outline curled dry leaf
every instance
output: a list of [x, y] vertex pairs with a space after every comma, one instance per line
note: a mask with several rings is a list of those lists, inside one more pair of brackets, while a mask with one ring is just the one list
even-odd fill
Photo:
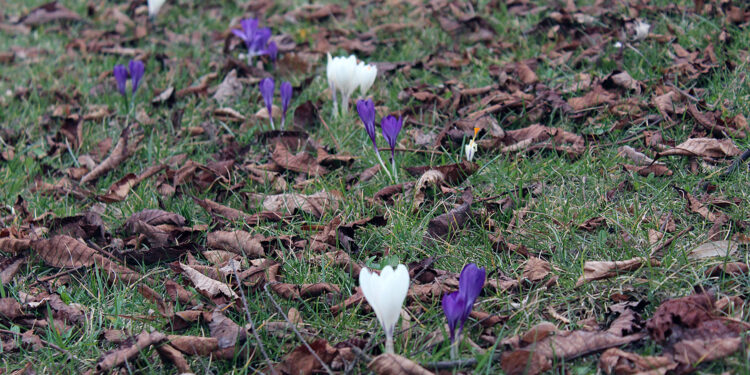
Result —
[[233, 348], [237, 343], [237, 341], [244, 342], [247, 337], [247, 332], [241, 327], [233, 321], [217, 311], [214, 311], [211, 317], [211, 320], [209, 326], [211, 337], [216, 338], [219, 349]]
[[444, 179], [444, 181], [451, 185], [456, 185], [461, 183], [479, 169], [479, 165], [478, 164], [465, 160], [460, 163], [430, 167], [429, 166], [407, 167], [404, 169], [414, 177], [420, 176], [431, 170], [440, 172]]
[[742, 275], [746, 274], [750, 271], [750, 267], [747, 263], [737, 262], [730, 262], [728, 263], [722, 264], [714, 266], [706, 270], [704, 274], [708, 277], [718, 277], [723, 274], [730, 275]]
[[0, 238], [0, 251], [14, 255], [25, 251], [31, 248], [31, 240], [27, 239], [20, 239], [9, 237]]
[[471, 206], [473, 197], [471, 188], [467, 188], [462, 195], [463, 203], [459, 206], [430, 220], [427, 232], [424, 237], [424, 242], [432, 242], [438, 240], [448, 240], [451, 236], [456, 234], [457, 230], [463, 227], [471, 216]]
[[406, 358], [399, 355], [386, 353], [375, 357], [368, 365], [368, 369], [379, 375], [433, 375], [433, 373], [425, 369], [419, 365]]
[[329, 172], [324, 166], [319, 165], [315, 157], [304, 151], [302, 151], [294, 155], [292, 155], [287, 146], [280, 142], [277, 142], [273, 153], [271, 156], [272, 160], [280, 167], [291, 171], [303, 173], [314, 176], [319, 175], [324, 175]]
[[658, 157], [675, 155], [699, 157], [719, 158], [735, 156], [741, 154], [740, 150], [731, 139], [699, 138], [691, 138], [671, 149], [669, 149], [658, 154]]
[[24, 315], [21, 305], [16, 299], [12, 298], [0, 298], [0, 317], [6, 320], [10, 321]]
[[180, 374], [191, 374], [193, 373], [188, 364], [182, 353], [169, 344], [165, 344], [159, 346], [156, 348], [160, 356], [165, 362], [169, 362], [173, 364], [177, 369]]
[[328, 283], [297, 284], [279, 283], [278, 282], [270, 285], [271, 289], [282, 297], [291, 300], [316, 297], [326, 293], [340, 293], [340, 286]]
[[98, 361], [95, 368], [95, 373], [105, 373], [121, 365], [137, 356], [141, 351], [152, 345], [158, 344], [168, 339], [162, 332], [153, 332], [149, 333], [144, 331], [138, 335], [127, 340], [120, 345], [118, 349], [105, 353]]
[[648, 320], [646, 327], [650, 333], [652, 339], [660, 343], [665, 342], [671, 335], [677, 331], [673, 326], [685, 328], [694, 328], [706, 321], [714, 320], [712, 313], [714, 309], [714, 296], [707, 293], [702, 293], [669, 300], [662, 303], [654, 314], [652, 318]]
[[84, 184], [95, 180], [101, 176], [116, 168], [127, 158], [134, 153], [139, 141], [144, 136], [134, 136], [133, 140], [130, 139], [131, 136], [132, 126], [128, 126], [123, 130], [119, 139], [115, 147], [106, 159], [105, 159], [90, 172], [82, 177], [80, 183]]
[[668, 356], [642, 356], [634, 353], [626, 352], [617, 348], [611, 348], [603, 352], [599, 360], [599, 368], [607, 374], [623, 375], [638, 374], [664, 374], [676, 368], [677, 364]]
[[22, 264], [26, 263], [26, 257], [21, 255], [10, 258], [7, 258], [0, 261], [0, 285], [5, 285], [10, 283]]
[[600, 280], [614, 277], [622, 273], [636, 270], [640, 268], [645, 264], [650, 264], [650, 266], [657, 267], [661, 265], [659, 261], [655, 259], [646, 260], [642, 258], [632, 258], [632, 259], [621, 261], [586, 261], [584, 264], [584, 271], [576, 283], [576, 288], [590, 281]]
[[206, 276], [192, 267], [181, 263], [179, 263], [179, 267], [191, 281], [195, 287], [200, 293], [209, 298], [213, 298], [219, 295], [223, 295], [233, 300], [238, 298], [237, 294], [226, 284]]
[[242, 83], [238, 80], [237, 75], [236, 69], [232, 69], [226, 76], [217, 89], [213, 97], [220, 105], [224, 105], [228, 100], [236, 98], [241, 94], [243, 88]]
[[235, 231], [231, 232], [225, 231], [215, 231], [208, 233], [206, 245], [209, 248], [225, 250], [248, 257], [252, 257], [257, 258], [265, 256], [265, 252], [260, 240], [248, 232], [242, 231]]
[[19, 23], [29, 27], [42, 25], [50, 22], [63, 21], [78, 21], [82, 19], [78, 14], [66, 8], [57, 1], [53, 1], [33, 9], [26, 15], [19, 20]]
[[168, 340], [171, 345], [181, 352], [188, 355], [208, 356], [219, 349], [218, 338], [213, 337], [189, 336], [169, 335]]

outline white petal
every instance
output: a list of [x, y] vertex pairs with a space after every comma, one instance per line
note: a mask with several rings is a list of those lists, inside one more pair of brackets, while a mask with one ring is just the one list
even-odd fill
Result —
[[358, 65], [358, 83], [361, 95], [365, 96], [367, 91], [370, 89], [373, 84], [377, 74], [377, 70], [376, 66], [363, 64]]
[[378, 286], [379, 276], [366, 268], [363, 268], [360, 273], [359, 278], [360, 286], [367, 301], [373, 309], [377, 317], [380, 317], [379, 291]]
[[148, 10], [149, 16], [154, 17], [159, 11], [161, 7], [162, 7], [166, 0], [149, 0], [147, 1], [148, 5]]

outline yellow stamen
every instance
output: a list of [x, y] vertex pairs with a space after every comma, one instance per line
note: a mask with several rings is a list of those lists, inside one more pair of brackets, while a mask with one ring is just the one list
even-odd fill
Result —
[[474, 130], [474, 135], [472, 139], [476, 139], [476, 137], [480, 129], [481, 128], [475, 127]]

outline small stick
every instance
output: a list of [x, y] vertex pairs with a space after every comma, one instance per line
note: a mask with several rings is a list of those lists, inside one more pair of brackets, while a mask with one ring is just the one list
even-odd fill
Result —
[[467, 359], [460, 359], [448, 361], [429, 362], [419, 364], [423, 367], [427, 369], [439, 371], [440, 370], [448, 370], [457, 369], [476, 366], [478, 362], [476, 358], [471, 358]]
[[692, 225], [687, 228], [681, 231], [674, 236], [664, 242], [653, 249], [649, 257], [652, 257], [659, 252], [670, 245], [676, 239], [682, 236], [695, 228]]
[[326, 371], [328, 374], [333, 375], [332, 371], [327, 365], [317, 354], [309, 345], [293, 323], [289, 320], [287, 314], [285, 314], [268, 289], [269, 283], [264, 284], [264, 289], [276, 309], [292, 329], [297, 337], [310, 352]]
[[276, 370], [272, 365], [271, 361], [265, 350], [264, 346], [256, 329], [248, 308], [248, 306], [244, 291], [243, 286], [239, 278], [236, 270], [236, 266], [232, 262], [232, 270], [235, 277], [237, 281], [239, 287], [241, 299], [243, 303], [245, 313], [258, 347], [260, 350], [272, 374], [276, 375], [278, 374]]
[[[443, 151], [431, 150], [411, 149], [409, 148], [395, 148], [394, 151], [405, 152], [429, 153], [432, 154], [446, 154]], [[391, 151], [391, 149], [389, 148], [379, 148], [379, 151]]]
[[[39, 338], [40, 342], [78, 361], [82, 363], [87, 365], [87, 363], [68, 351], [60, 347], [55, 344]], [[0, 329], [0, 333], [11, 334], [16, 336], [23, 337], [23, 334], [4, 329]]]

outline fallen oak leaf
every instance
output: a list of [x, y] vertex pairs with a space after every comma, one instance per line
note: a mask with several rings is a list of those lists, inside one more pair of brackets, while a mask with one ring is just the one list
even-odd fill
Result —
[[107, 203], [119, 202], [125, 200], [130, 190], [135, 187], [144, 180], [154, 175], [167, 167], [164, 164], [153, 166], [138, 175], [130, 173], [116, 182], [112, 184], [107, 193], [108, 194], [96, 197], [100, 200]]
[[634, 353], [626, 352], [617, 348], [611, 348], [603, 352], [600, 357], [598, 367], [607, 374], [625, 375], [632, 374], [662, 374], [675, 369], [678, 365], [673, 359], [668, 356], [642, 356]]
[[208, 233], [206, 241], [206, 247], [211, 248], [225, 250], [248, 257], [260, 258], [265, 256], [265, 252], [260, 240], [248, 232], [242, 231], [235, 231], [231, 232], [223, 231], [215, 231]]

